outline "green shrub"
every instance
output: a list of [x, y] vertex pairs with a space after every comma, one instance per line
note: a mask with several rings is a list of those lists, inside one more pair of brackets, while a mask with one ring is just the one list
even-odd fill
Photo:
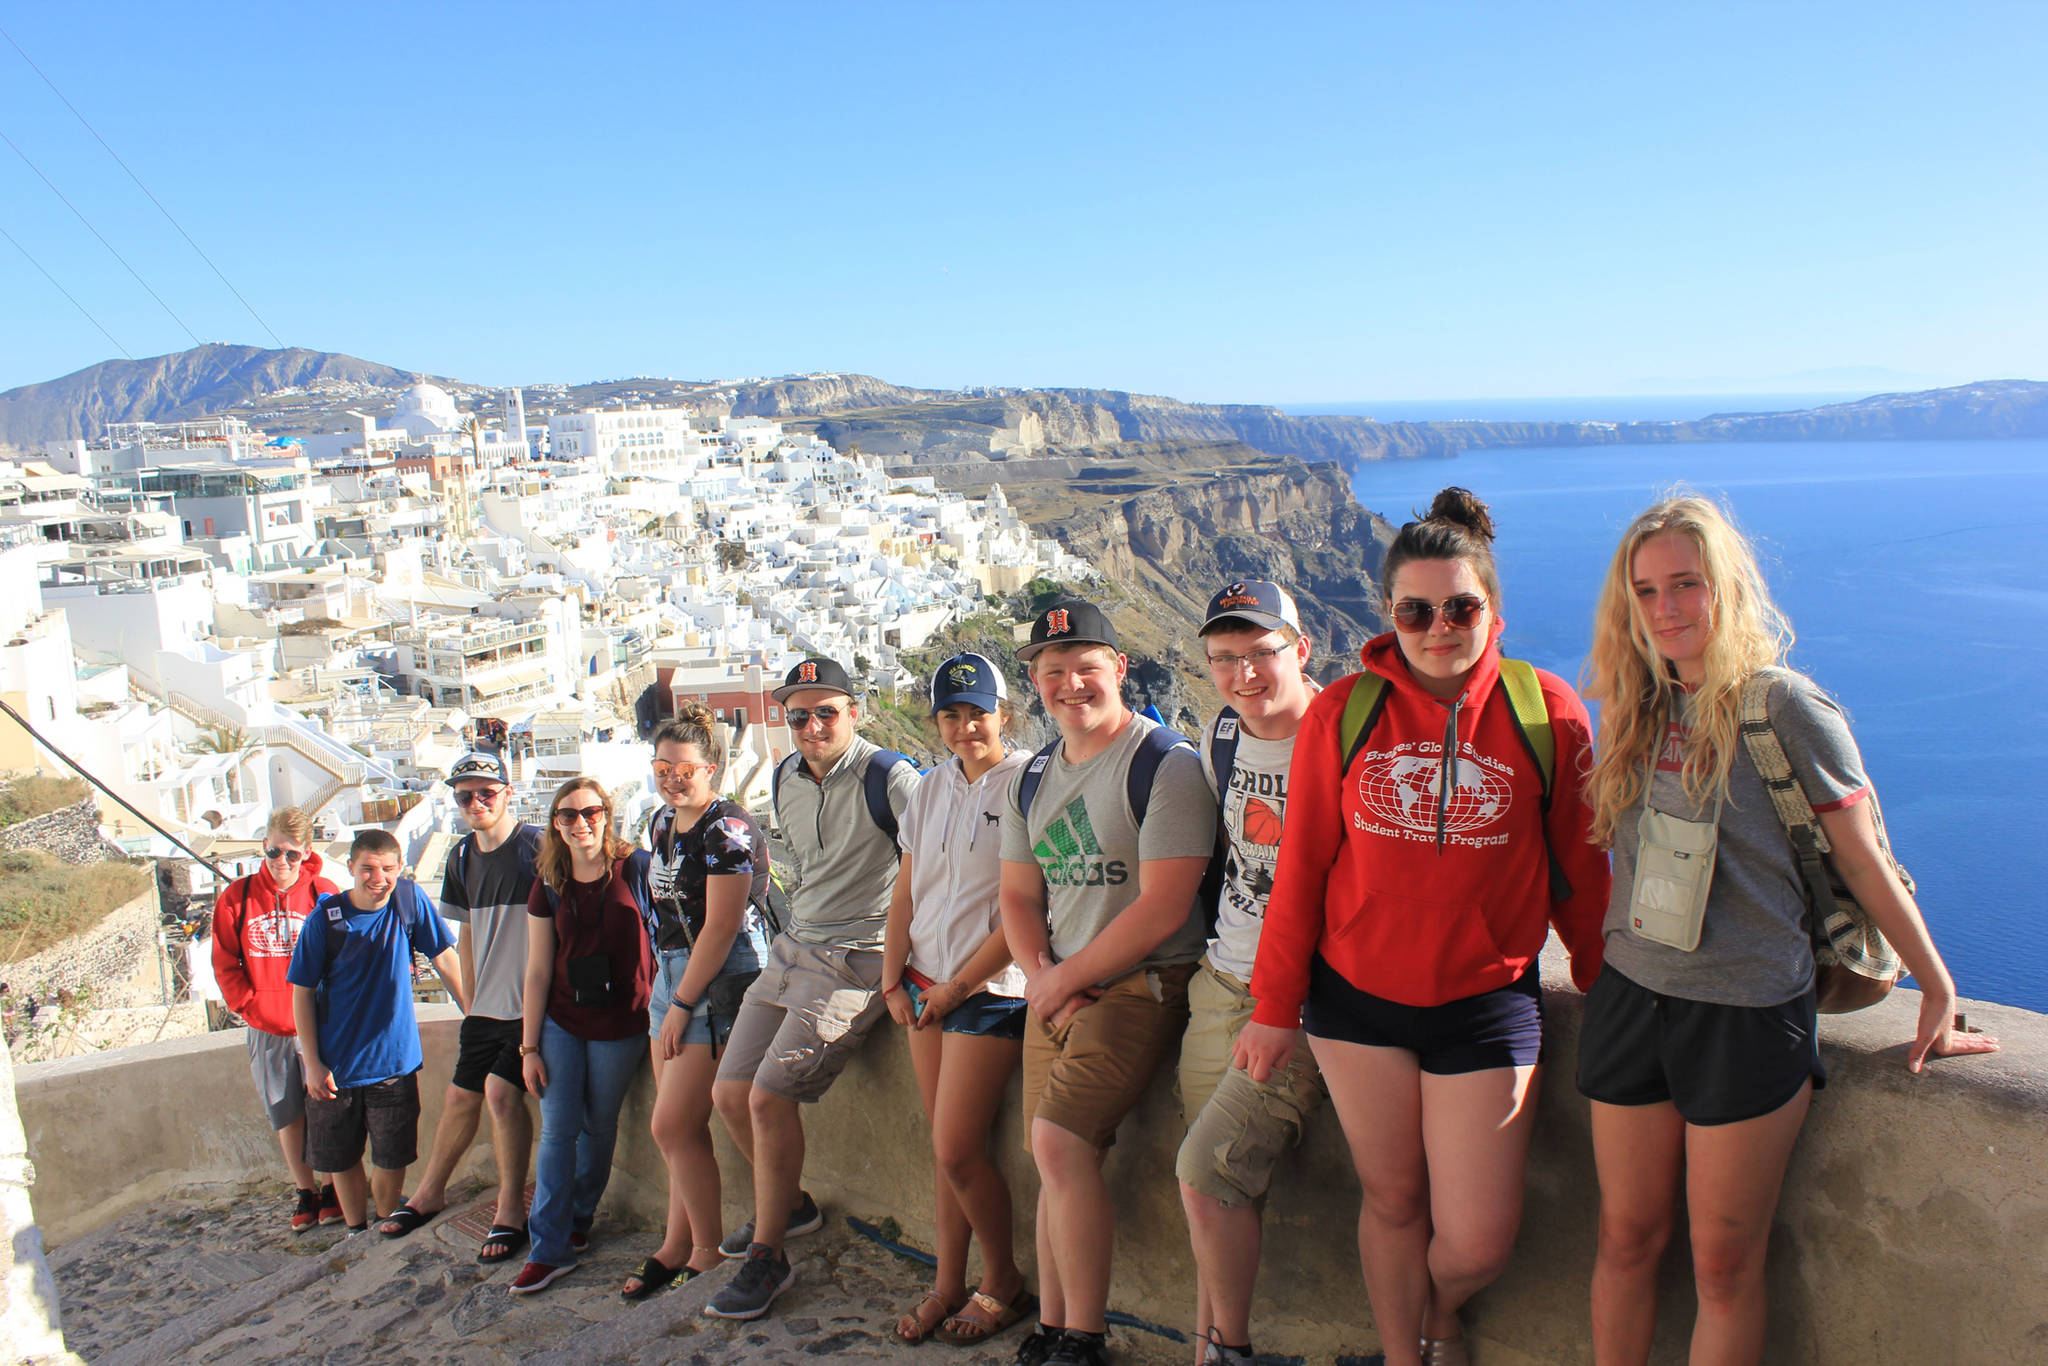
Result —
[[90, 791], [86, 783], [76, 778], [36, 777], [19, 778], [0, 790], [0, 828], [75, 805], [86, 798]]
[[113, 861], [81, 866], [69, 865], [39, 850], [0, 852], [0, 963], [18, 962], [68, 938], [92, 929], [119, 907], [146, 891], [152, 879], [147, 865]]

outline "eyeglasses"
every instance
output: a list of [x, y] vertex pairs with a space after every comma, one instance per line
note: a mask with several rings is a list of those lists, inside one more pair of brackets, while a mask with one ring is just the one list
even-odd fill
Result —
[[306, 857], [306, 853], [301, 850], [270, 847], [265, 847], [264, 852], [265, 858], [272, 861], [283, 860], [292, 865], [297, 865]]
[[1256, 669], [1266, 666], [1286, 651], [1285, 647], [1249, 651], [1242, 654], [1212, 654], [1207, 656], [1207, 661], [1211, 668], [1223, 672], [1235, 672], [1242, 666], [1249, 666]]
[[555, 823], [565, 826], [574, 826], [580, 822], [587, 825], [596, 826], [604, 822], [609, 816], [608, 809], [600, 804], [582, 808], [557, 808], [552, 815]]
[[803, 729], [813, 718], [829, 728], [841, 714], [841, 709], [835, 706], [826, 705], [813, 708], [785, 708], [785, 719], [790, 729]]
[[454, 792], [453, 799], [458, 807], [485, 806], [495, 803], [505, 790], [502, 786], [480, 789], [465, 789]]
[[1394, 624], [1399, 631], [1412, 634], [1428, 631], [1440, 611], [1447, 627], [1461, 630], [1473, 628], [1487, 609], [1488, 604], [1484, 598], [1474, 594], [1458, 594], [1437, 605], [1415, 599], [1403, 599], [1396, 604], [1393, 611]]
[[652, 765], [652, 772], [657, 779], [665, 780], [672, 776], [688, 781], [697, 773], [715, 771], [716, 765], [709, 763], [671, 763], [664, 761], [655, 761]]

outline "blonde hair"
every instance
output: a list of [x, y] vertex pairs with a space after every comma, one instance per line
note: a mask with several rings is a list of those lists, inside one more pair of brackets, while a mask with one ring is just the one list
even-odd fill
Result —
[[593, 791], [605, 807], [606, 816], [603, 828], [602, 857], [609, 865], [631, 854], [633, 848], [616, 833], [614, 804], [603, 786], [595, 778], [580, 776], [568, 780], [558, 787], [550, 801], [547, 821], [536, 860], [538, 874], [549, 888], [559, 896], [564, 893], [572, 877], [571, 852], [558, 832], [555, 816], [565, 798], [579, 790]]
[[1709, 595], [1703, 680], [1692, 696], [1691, 725], [1683, 742], [1682, 783], [1690, 801], [1703, 806], [1724, 789], [1737, 746], [1743, 685], [1756, 671], [1782, 665], [1794, 639], [1791, 626], [1772, 600], [1751, 546], [1724, 509], [1705, 497], [1685, 492], [1668, 497], [1641, 513], [1624, 532], [1600, 591], [1581, 692], [1601, 705], [1598, 754], [1588, 784], [1593, 842], [1610, 847], [1620, 813], [1641, 798], [1682, 691], [1670, 663], [1661, 656], [1636, 604], [1632, 562], [1644, 542], [1672, 532], [1688, 537], [1697, 548]]
[[308, 849], [313, 846], [315, 835], [315, 828], [311, 817], [299, 807], [289, 806], [272, 811], [266, 826], [266, 834], [280, 836]]

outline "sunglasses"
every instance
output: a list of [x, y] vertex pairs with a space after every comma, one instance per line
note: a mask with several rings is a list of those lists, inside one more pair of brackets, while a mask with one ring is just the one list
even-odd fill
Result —
[[1394, 625], [1400, 631], [1411, 634], [1428, 631], [1440, 612], [1446, 625], [1453, 629], [1471, 629], [1487, 610], [1487, 601], [1478, 595], [1460, 594], [1451, 597], [1436, 605], [1416, 599], [1403, 599], [1395, 605], [1393, 612]]
[[814, 718], [828, 727], [836, 721], [841, 714], [841, 709], [829, 705], [812, 708], [785, 708], [785, 719], [790, 729], [803, 729]]
[[657, 779], [665, 780], [672, 776], [688, 781], [699, 772], [709, 772], [715, 770], [716, 766], [710, 763], [670, 763], [663, 761], [655, 761], [652, 765], [652, 772]]
[[458, 807], [483, 806], [492, 804], [501, 796], [505, 789], [500, 786], [484, 789], [466, 789], [455, 792], [452, 797]]
[[265, 847], [264, 852], [265, 858], [269, 860], [283, 860], [292, 865], [298, 865], [307, 855], [304, 851], [271, 847]]
[[573, 826], [580, 822], [587, 825], [594, 826], [601, 824], [609, 815], [607, 808], [600, 804], [582, 808], [558, 808], [554, 811], [553, 818], [556, 823], [565, 826]]

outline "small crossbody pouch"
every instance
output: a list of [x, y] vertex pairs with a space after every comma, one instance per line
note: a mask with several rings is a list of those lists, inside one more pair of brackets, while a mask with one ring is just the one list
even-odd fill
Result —
[[1638, 936], [1691, 953], [1699, 944], [1714, 869], [1723, 796], [1718, 797], [1710, 821], [1691, 821], [1657, 810], [1646, 803], [1638, 823], [1639, 842], [1630, 908], [1631, 924]]

